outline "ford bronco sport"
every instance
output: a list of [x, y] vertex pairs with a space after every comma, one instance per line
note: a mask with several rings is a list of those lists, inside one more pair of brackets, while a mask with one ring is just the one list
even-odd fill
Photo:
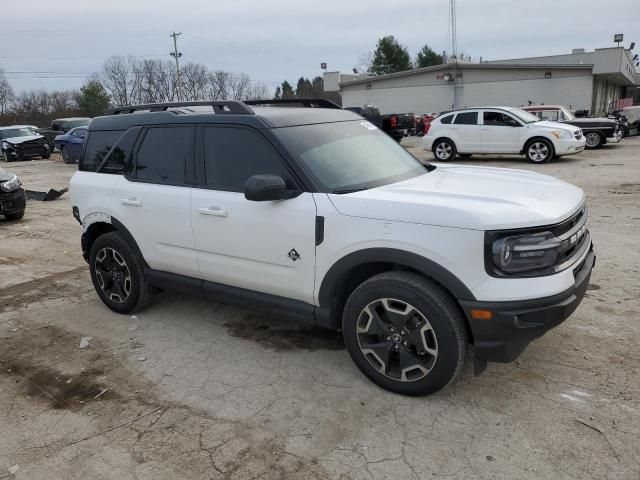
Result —
[[71, 182], [74, 217], [82, 224], [81, 246], [98, 296], [113, 312], [130, 313], [143, 309], [158, 290], [171, 289], [201, 294], [341, 330], [352, 360], [367, 377], [387, 390], [412, 395], [430, 394], [446, 386], [460, 371], [471, 343], [477, 374], [486, 367], [486, 361], [511, 362], [535, 339], [567, 318], [583, 299], [595, 260], [582, 190], [552, 177], [517, 170], [451, 165], [423, 165], [379, 129], [354, 113], [320, 104], [313, 108], [267, 107], [232, 101], [145, 105], [117, 108], [90, 123], [78, 170]]

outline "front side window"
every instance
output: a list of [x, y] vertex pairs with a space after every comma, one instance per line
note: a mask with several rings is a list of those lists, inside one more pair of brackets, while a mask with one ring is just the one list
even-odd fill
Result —
[[185, 185], [185, 176], [187, 161], [191, 154], [193, 141], [193, 128], [186, 126], [179, 127], [158, 127], [150, 128], [146, 133], [136, 156], [135, 175], [138, 180], [151, 183], [175, 185]]
[[249, 177], [259, 174], [270, 174], [279, 176], [287, 180], [287, 176], [285, 166], [277, 151], [266, 140], [260, 133], [245, 128], [229, 127], [205, 127], [203, 136], [205, 180], [206, 186], [212, 189], [239, 192], [244, 192], [245, 184]]
[[477, 125], [478, 121], [478, 112], [462, 112], [458, 113], [454, 121], [454, 124], [471, 125]]
[[502, 112], [485, 111], [483, 114], [483, 121], [484, 125], [493, 126], [501, 126], [516, 127], [520, 125], [514, 118]]
[[86, 133], [86, 129], [82, 128], [78, 128], [74, 130], [73, 129], [72, 135], [76, 137], [84, 137]]
[[576, 118], [569, 110], [563, 107], [561, 109], [561, 120], [565, 120], [569, 121], [577, 119]]
[[558, 111], [550, 110], [546, 110], [544, 111], [540, 111], [539, 113], [539, 117], [541, 120], [552, 121], [558, 121], [559, 116], [559, 112]]
[[419, 162], [392, 138], [367, 121], [340, 122], [279, 128], [272, 130], [274, 134], [326, 192], [342, 193], [376, 187], [397, 182], [427, 173], [427, 168]]
[[124, 131], [91, 131], [86, 140], [86, 144], [84, 154], [80, 161], [79, 170], [86, 171], [95, 172], [106, 156], [122, 135]]

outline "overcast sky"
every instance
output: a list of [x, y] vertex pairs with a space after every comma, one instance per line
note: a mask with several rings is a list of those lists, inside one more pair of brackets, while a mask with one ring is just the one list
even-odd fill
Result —
[[[255, 81], [260, 81], [273, 88], [284, 79], [294, 83], [300, 75], [310, 77], [321, 74], [320, 62], [327, 62], [329, 70], [351, 71], [382, 35], [393, 34], [407, 47], [413, 56], [425, 42], [438, 52], [449, 49], [448, 30], [448, 0], [326, 0], [319, 2], [280, 0], [184, 0], [169, 2], [158, 0], [10, 0], [12, 7], [2, 9], [0, 63], [16, 91], [35, 88], [53, 89], [79, 87], [89, 73], [99, 70], [104, 58], [118, 54], [171, 59], [168, 54], [172, 48], [171, 31], [181, 32], [178, 49], [183, 53], [182, 60], [202, 63], [213, 69], [247, 73]], [[625, 33], [625, 45], [636, 39], [640, 45], [640, 0], [457, 0], [458, 49], [475, 58], [496, 59], [567, 53], [573, 48], [593, 49], [613, 45], [613, 33]]]

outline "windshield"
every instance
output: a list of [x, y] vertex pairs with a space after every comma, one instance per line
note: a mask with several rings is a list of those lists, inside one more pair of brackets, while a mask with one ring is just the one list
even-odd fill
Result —
[[516, 116], [522, 121], [527, 124], [532, 123], [539, 121], [539, 118], [535, 115], [522, 109], [514, 108], [509, 110], [509, 112]]
[[576, 118], [569, 110], [562, 106], [561, 111], [564, 117], [563, 119], [566, 120], [575, 120]]
[[80, 120], [65, 121], [63, 125], [64, 129], [70, 129], [76, 127], [82, 126], [86, 126], [90, 123], [88, 119], [78, 119]]
[[23, 127], [21, 128], [16, 128], [1, 130], [0, 133], [1, 138], [5, 139], [9, 138], [29, 136], [34, 136], [34, 131], [29, 128]]
[[427, 168], [418, 161], [394, 140], [367, 121], [351, 121], [334, 123], [278, 128], [273, 130], [275, 135], [300, 162], [325, 190], [332, 193], [345, 193], [385, 185], [421, 175], [427, 172]]

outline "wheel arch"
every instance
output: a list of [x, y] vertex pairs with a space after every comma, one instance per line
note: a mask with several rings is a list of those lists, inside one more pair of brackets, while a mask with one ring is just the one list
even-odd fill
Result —
[[347, 299], [356, 287], [369, 278], [377, 274], [389, 271], [406, 271], [418, 274], [434, 282], [451, 297], [458, 306], [465, 321], [469, 338], [473, 338], [466, 316], [459, 303], [460, 300], [475, 300], [474, 295], [464, 283], [448, 270], [432, 260], [411, 252], [389, 248], [370, 248], [348, 254], [336, 262], [327, 272], [322, 280], [318, 294], [320, 309], [328, 313], [324, 321], [332, 328], [339, 328], [341, 324], [341, 314]]
[[144, 262], [144, 258], [133, 236], [125, 226], [118, 220], [112, 216], [103, 215], [89, 223], [81, 237], [81, 242], [83, 258], [88, 262], [91, 247], [97, 238], [107, 233], [115, 231], [121, 233], [126, 240], [134, 249]]
[[456, 143], [450, 136], [442, 135], [443, 136], [439, 136], [433, 140], [431, 149], [432, 151], [433, 152], [437, 143], [442, 140], [446, 140], [452, 143], [457, 152], [458, 148], [458, 147]]
[[544, 140], [550, 143], [552, 147], [553, 151], [552, 152], [552, 156], [555, 155], [556, 149], [555, 143], [554, 143], [553, 139], [546, 137], [543, 135], [536, 135], [531, 137], [526, 140], [521, 151], [521, 154], [526, 154], [526, 151], [529, 145], [533, 142], [537, 140]]

